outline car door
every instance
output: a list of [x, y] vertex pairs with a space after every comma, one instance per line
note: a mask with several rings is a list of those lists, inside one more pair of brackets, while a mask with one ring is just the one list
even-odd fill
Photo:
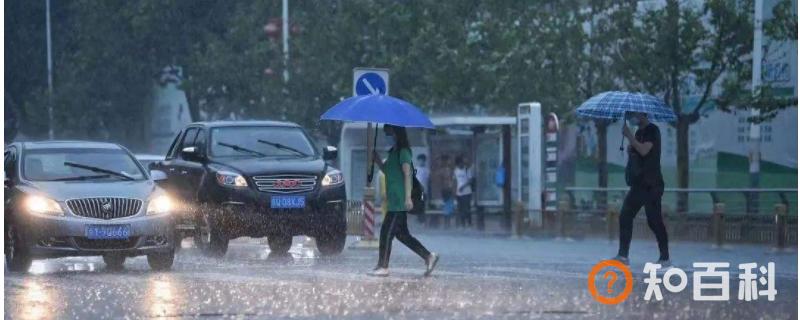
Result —
[[197, 187], [195, 176], [202, 174], [202, 164], [199, 159], [183, 152], [186, 147], [196, 147], [196, 154], [201, 154], [195, 143], [200, 127], [189, 127], [186, 130], [178, 148], [175, 157], [169, 161], [168, 174], [174, 177], [176, 191], [176, 195], [188, 203], [192, 203], [196, 201]]
[[191, 145], [195, 147], [197, 156], [189, 158], [182, 158], [180, 163], [181, 167], [178, 173], [181, 175], [181, 180], [186, 191], [185, 198], [191, 201], [197, 201], [199, 198], [199, 191], [202, 187], [201, 184], [204, 180], [204, 176], [206, 171], [204, 165], [206, 152], [207, 130], [200, 127]]
[[158, 185], [172, 194], [177, 194], [176, 180], [177, 177], [173, 175], [174, 171], [173, 162], [175, 158], [183, 136], [186, 130], [182, 130], [177, 134], [165, 156], [165, 160], [157, 161], [151, 165], [150, 170], [158, 170], [164, 172], [167, 177], [167, 179], [157, 182]]
[[172, 189], [171, 186], [171, 182], [168, 168], [169, 160], [173, 159], [175, 154], [178, 147], [179, 142], [183, 134], [183, 131], [180, 131], [175, 137], [168, 150], [163, 160], [158, 160], [153, 162], [145, 168], [149, 171], [152, 170], [157, 170], [162, 172], [167, 175], [167, 179], [155, 182], [161, 187], [168, 190]]
[[192, 145], [196, 136], [198, 129], [197, 127], [189, 127], [181, 132], [176, 142], [168, 153], [165, 159], [158, 167], [164, 171], [167, 176], [167, 181], [164, 187], [173, 195], [177, 197], [182, 201], [192, 199], [186, 196], [191, 193], [191, 190], [187, 190], [187, 185], [184, 172], [186, 172], [182, 151], [184, 148]]
[[5, 194], [4, 201], [4, 206], [5, 214], [10, 214], [13, 207], [14, 190], [13, 186], [16, 179], [17, 171], [16, 173], [17, 165], [17, 152], [16, 147], [10, 146], [4, 150], [4, 190]]

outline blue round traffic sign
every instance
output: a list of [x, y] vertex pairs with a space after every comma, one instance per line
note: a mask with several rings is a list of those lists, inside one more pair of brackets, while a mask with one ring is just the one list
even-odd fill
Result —
[[357, 80], [355, 89], [357, 95], [382, 94], [386, 94], [386, 84], [383, 78], [379, 74], [372, 72], [368, 72], [361, 75]]

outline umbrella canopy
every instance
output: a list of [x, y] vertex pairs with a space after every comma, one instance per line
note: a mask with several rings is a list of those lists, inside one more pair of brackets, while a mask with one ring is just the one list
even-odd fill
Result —
[[594, 96], [582, 104], [577, 108], [576, 112], [579, 116], [593, 118], [610, 119], [614, 120], [623, 118], [626, 112], [632, 112], [647, 113], [649, 121], [664, 122], [671, 122], [676, 120], [677, 118], [671, 107], [667, 105], [660, 99], [654, 96], [648, 94], [617, 91], [607, 91]]
[[425, 128], [434, 128], [433, 124], [427, 116], [416, 107], [410, 103], [403, 100], [386, 95], [372, 94], [374, 95], [356, 96], [344, 100], [332, 107], [321, 116], [321, 120], [331, 120], [361, 122], [371, 122], [395, 125], [395, 126]]

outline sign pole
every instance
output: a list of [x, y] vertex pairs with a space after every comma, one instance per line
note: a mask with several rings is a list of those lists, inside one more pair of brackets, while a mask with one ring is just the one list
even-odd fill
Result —
[[[368, 123], [366, 133], [366, 142], [367, 178], [364, 189], [362, 202], [363, 222], [363, 236], [351, 246], [352, 248], [373, 249], [377, 249], [379, 244], [375, 236], [375, 208], [374, 204], [375, 196], [375, 189], [372, 182], [374, 170], [373, 157], [377, 135], [378, 125], [374, 123], [374, 134], [373, 131], [373, 123]], [[353, 73], [353, 96], [376, 94], [388, 94], [389, 77], [387, 69], [366, 68], [354, 68]]]

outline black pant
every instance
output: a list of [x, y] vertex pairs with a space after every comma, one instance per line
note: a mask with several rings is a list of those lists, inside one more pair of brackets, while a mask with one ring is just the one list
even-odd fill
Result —
[[667, 232], [663, 220], [661, 209], [661, 197], [663, 193], [660, 188], [632, 187], [626, 196], [623, 204], [619, 220], [620, 231], [619, 256], [628, 257], [630, 243], [632, 236], [633, 220], [640, 209], [644, 205], [647, 218], [648, 225], [655, 235], [658, 243], [660, 254], [660, 260], [669, 260], [668, 239]]
[[457, 196], [458, 221], [458, 226], [471, 226], [472, 224], [470, 207], [471, 203], [471, 194], [466, 194], [468, 195], [463, 195]]
[[379, 247], [379, 258], [378, 267], [384, 268], [388, 268], [393, 238], [396, 236], [398, 240], [424, 259], [426, 259], [430, 256], [430, 252], [415, 238], [410, 233], [407, 224], [407, 213], [403, 211], [391, 211], [386, 213], [386, 218], [381, 227]]

